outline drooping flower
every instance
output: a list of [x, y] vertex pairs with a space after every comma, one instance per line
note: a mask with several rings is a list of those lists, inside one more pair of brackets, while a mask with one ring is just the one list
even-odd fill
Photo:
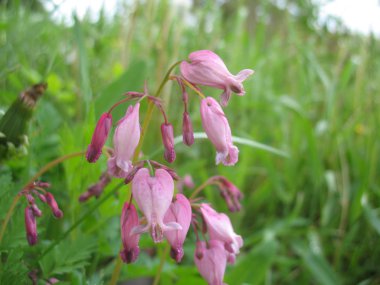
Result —
[[37, 242], [37, 228], [36, 217], [32, 208], [32, 207], [29, 206], [25, 208], [25, 225], [27, 240], [30, 246], [31, 245], [32, 246], [36, 244]]
[[111, 182], [111, 178], [108, 172], [104, 172], [100, 177], [97, 183], [94, 184], [89, 187], [88, 187], [87, 191], [81, 194], [79, 198], [79, 202], [84, 202], [86, 201], [93, 196], [97, 198], [103, 193], [105, 187]]
[[176, 186], [177, 186], [178, 191], [181, 193], [183, 192], [184, 188], [186, 188], [190, 189], [195, 187], [195, 185], [193, 181], [192, 176], [190, 174], [186, 174], [183, 178], [179, 179]]
[[94, 131], [90, 145], [89, 144], [86, 154], [87, 161], [93, 163], [97, 161], [99, 157], [102, 152], [102, 149], [107, 139], [110, 130], [112, 126], [112, 115], [109, 113], [102, 114], [102, 115], [97, 123], [96, 127]]
[[192, 215], [191, 206], [189, 200], [185, 196], [181, 194], [177, 194], [174, 202], [172, 202], [164, 217], [164, 222], [167, 223], [172, 222], [176, 222], [181, 225], [182, 229], [180, 230], [167, 231], [163, 233], [171, 246], [171, 257], [178, 262], [181, 261], [184, 254], [183, 248], [183, 244], [190, 226]]
[[142, 225], [135, 227], [132, 231], [133, 234], [138, 234], [149, 230], [154, 242], [161, 242], [163, 238], [164, 231], [183, 229], [178, 223], [174, 222], [164, 223], [163, 219], [171, 203], [173, 197], [174, 187], [173, 179], [167, 171], [163, 169], [157, 169], [155, 172], [155, 176], [151, 177], [147, 168], [141, 168], [136, 174], [132, 182], [132, 193], [140, 209], [143, 213], [147, 221], [147, 225]]
[[218, 55], [211, 51], [207, 50], [200, 50], [190, 53], [189, 58], [190, 62], [184, 61], [181, 63], [180, 68], [183, 77], [190, 82], [196, 85], [203, 85], [213, 87], [224, 90], [221, 96], [221, 102], [222, 106], [226, 106], [233, 92], [240, 96], [244, 96], [245, 92], [242, 82], [249, 76], [255, 72], [250, 69], [245, 69], [241, 71], [236, 75], [231, 74], [222, 60]]
[[202, 100], [200, 109], [201, 113], [202, 125], [208, 137], [215, 147], [217, 152], [216, 159], [216, 164], [222, 163], [227, 166], [234, 165], [238, 160], [238, 153], [239, 151], [237, 147], [233, 145], [232, 140], [231, 130], [227, 119], [222, 109], [216, 100], [211, 97], [208, 97]]
[[221, 195], [225, 200], [230, 211], [232, 212], [239, 211], [241, 208], [240, 200], [243, 198], [243, 195], [239, 189], [231, 182], [225, 177], [223, 176], [213, 176], [208, 180], [214, 182], [218, 185]]
[[224, 243], [226, 250], [234, 254], [238, 254], [240, 249], [243, 245], [243, 240], [241, 236], [236, 234], [233, 229], [231, 222], [228, 216], [222, 213], [218, 213], [212, 208], [208, 204], [202, 203], [200, 209], [203, 217], [207, 225], [207, 228], [210, 238], [222, 241]]
[[138, 102], [135, 106], [129, 106], [127, 111], [125, 115], [118, 123], [115, 132], [113, 140], [114, 146], [114, 153], [112, 157], [108, 160], [108, 170], [110, 174], [116, 177], [121, 178], [125, 178], [127, 174], [132, 168], [132, 162], [131, 160], [133, 156], [140, 139], [139, 109], [140, 106]]
[[139, 225], [139, 221], [138, 216], [136, 209], [134, 205], [127, 202], [126, 201], [123, 207], [120, 223], [121, 223], [121, 234], [122, 238], [123, 248], [120, 254], [121, 259], [126, 263], [130, 263], [134, 262], [137, 258], [139, 254], [139, 242], [140, 234], [132, 234], [131, 232], [133, 228]]
[[164, 152], [164, 156], [165, 160], [171, 163], [175, 160], [176, 156], [176, 155], [174, 147], [174, 133], [172, 124], [168, 123], [163, 123], [161, 126], [161, 130], [162, 140], [164, 147], [165, 151]]
[[209, 285], [224, 285], [223, 280], [226, 267], [227, 263], [227, 255], [222, 242], [215, 240], [210, 240], [207, 245], [204, 241], [197, 242], [197, 245], [194, 257], [194, 260], [199, 272]]

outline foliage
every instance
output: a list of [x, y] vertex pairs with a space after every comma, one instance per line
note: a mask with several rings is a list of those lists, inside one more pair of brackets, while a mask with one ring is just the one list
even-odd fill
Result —
[[[282, 9], [268, 1], [227, 1], [223, 6], [214, 5], [214, 1], [198, 1], [190, 13], [165, 1], [137, 1], [131, 4], [121, 4], [116, 15], [110, 18], [101, 13], [97, 21], [86, 18], [82, 21], [74, 18], [72, 27], [58, 22], [45, 11], [30, 11], [23, 6], [11, 5], [1, 11], [0, 30], [0, 106], [5, 111], [20, 91], [37, 82], [48, 81], [48, 90], [39, 103], [30, 126], [28, 155], [10, 161], [0, 167], [0, 218], [2, 222], [13, 199], [24, 183], [46, 163], [62, 154], [84, 150], [89, 142], [96, 118], [125, 92], [131, 90], [142, 91], [145, 78], [150, 87], [156, 86], [170, 65], [196, 49], [209, 49], [219, 53], [234, 74], [241, 67], [256, 69], [256, 74], [245, 83], [246, 95], [242, 98], [235, 96], [226, 110], [234, 136], [252, 139], [288, 152], [291, 158], [285, 158], [256, 148], [240, 145], [240, 160], [236, 168], [214, 167], [214, 148], [207, 142], [197, 143], [191, 148], [180, 145], [176, 147], [178, 158], [175, 164], [181, 175], [191, 173], [198, 186], [212, 173], [225, 175], [245, 193], [242, 212], [230, 215], [237, 230], [245, 239], [245, 246], [235, 265], [226, 272], [226, 282], [230, 284], [378, 284], [380, 280], [379, 258], [380, 210], [379, 165], [379, 114], [380, 41], [375, 37], [348, 34], [341, 26], [336, 33], [315, 25], [315, 7], [308, 1], [288, 1], [288, 6], [295, 5], [296, 9]], [[95, 165], [87, 163], [84, 158], [74, 158], [51, 170], [40, 178], [52, 182], [52, 191], [66, 214], [62, 222], [54, 219], [47, 208], [41, 208], [46, 213], [38, 220], [39, 244], [31, 249], [24, 238], [23, 212], [26, 202], [22, 199], [16, 208], [1, 245], [0, 284], [24, 284], [30, 271], [37, 270], [40, 278], [54, 277], [72, 284], [103, 284], [109, 280], [118, 254], [120, 241], [118, 221], [122, 205], [128, 196], [128, 186], [117, 190], [115, 181], [106, 188], [107, 199], [78, 204], [78, 197], [104, 171], [105, 159]], [[186, 241], [184, 264], [177, 265], [168, 259], [163, 269], [161, 284], [203, 284], [193, 265], [193, 243]], [[122, 267], [120, 281], [155, 276], [163, 247], [157, 252], [145, 251], [136, 264]], [[168, 84], [163, 95], [171, 118], [179, 112], [180, 92], [177, 86]], [[147, 155], [154, 154], [156, 159], [162, 159], [154, 142], [159, 141], [158, 123], [157, 119], [150, 127], [144, 148]], [[201, 130], [199, 110], [191, 104], [190, 111], [197, 132]], [[222, 210], [227, 209], [221, 199], [211, 190], [205, 195]], [[174, 122], [176, 134], [180, 134], [181, 122]], [[154, 247], [148, 239], [142, 241], [144, 248]], [[119, 107], [114, 117], [121, 116], [126, 107]], [[204, 89], [212, 95], [219, 95], [210, 90]]]

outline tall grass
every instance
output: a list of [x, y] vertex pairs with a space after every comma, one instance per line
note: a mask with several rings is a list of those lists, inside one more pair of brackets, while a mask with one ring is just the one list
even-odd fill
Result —
[[[233, 97], [229, 106], [225, 109], [234, 135], [255, 140], [288, 152], [289, 159], [247, 146], [240, 146], [240, 162], [233, 168], [214, 166], [214, 151], [209, 142], [197, 141], [193, 147], [177, 146], [178, 157], [175, 166], [180, 174], [191, 173], [198, 185], [214, 172], [225, 175], [244, 191], [243, 211], [231, 215], [237, 231], [244, 237], [245, 246], [235, 265], [226, 272], [226, 282], [232, 284], [380, 284], [380, 259], [379, 236], [380, 232], [379, 143], [380, 41], [372, 36], [351, 35], [343, 30], [333, 34], [323, 27], [315, 28], [315, 6], [291, 2], [299, 8], [297, 15], [262, 1], [231, 1], [222, 6], [215, 5], [213, 0], [200, 2], [189, 12], [166, 1], [137, 2], [120, 5], [118, 13], [110, 20], [101, 13], [98, 21], [75, 19], [72, 28], [56, 23], [44, 12], [33, 12], [19, 5], [9, 5], [1, 11], [0, 39], [1, 43], [0, 104], [5, 109], [25, 86], [44, 80], [49, 84], [48, 94], [39, 102], [30, 130], [28, 155], [1, 166], [1, 181], [0, 219], [4, 218], [11, 200], [25, 181], [49, 160], [62, 154], [85, 149], [98, 116], [129, 90], [142, 90], [145, 78], [152, 93], [171, 64], [197, 49], [210, 49], [219, 54], [234, 74], [243, 68], [253, 68], [257, 73], [245, 83], [247, 94], [243, 97]], [[127, 196], [125, 189], [103, 202], [63, 239], [63, 234], [97, 202], [91, 201], [84, 205], [77, 202], [79, 194], [95, 181], [106, 164], [89, 165], [81, 158], [66, 163], [41, 178], [51, 181], [66, 214], [63, 222], [54, 221], [46, 214], [39, 223], [41, 243], [36, 249], [28, 249], [23, 237], [22, 205], [17, 209], [1, 246], [2, 262], [1, 284], [18, 284], [33, 269], [38, 269], [45, 278], [54, 276], [71, 284], [100, 284], [109, 280], [119, 248], [120, 241], [118, 223], [122, 205]], [[164, 267], [161, 284], [203, 284], [192, 263], [193, 236], [185, 245], [186, 256], [182, 265], [176, 265], [169, 259]], [[158, 255], [144, 252], [136, 264], [123, 266], [121, 280], [155, 276], [159, 260]], [[178, 135], [181, 127], [177, 107], [180, 102], [180, 91], [176, 85], [168, 85], [165, 90], [166, 109]], [[159, 138], [157, 119], [151, 127], [143, 151], [147, 155], [155, 152]], [[198, 97], [192, 96], [190, 109], [196, 130], [201, 131]], [[219, 210], [227, 210], [220, 197], [210, 189], [206, 197], [216, 203]], [[42, 258], [40, 254], [55, 240], [59, 244]], [[142, 249], [152, 246], [150, 239], [142, 239]], [[85, 251], [79, 258], [75, 253], [84, 247]], [[120, 117], [126, 109], [121, 107], [116, 110]], [[217, 92], [205, 89], [207, 94], [218, 96]], [[118, 183], [114, 182], [106, 191], [110, 191]]]

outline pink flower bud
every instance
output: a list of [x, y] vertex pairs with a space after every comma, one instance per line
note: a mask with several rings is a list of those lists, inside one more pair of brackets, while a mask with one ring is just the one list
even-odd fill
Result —
[[150, 164], [151, 163], [153, 167], [163, 169], [168, 172], [171, 177], [175, 180], [179, 180], [181, 178], [178, 175], [173, 169], [166, 166], [162, 164], [152, 160], [150, 160]]
[[240, 201], [243, 197], [243, 195], [237, 187], [231, 182], [228, 179], [223, 176], [214, 176], [209, 179], [209, 181], [214, 182], [219, 186], [219, 189], [221, 193], [221, 195], [225, 200], [227, 204], [229, 209], [231, 212], [238, 211], [242, 208], [241, 207]]
[[207, 225], [207, 228], [210, 238], [224, 242], [226, 249], [230, 252], [235, 254], [239, 253], [239, 249], [243, 246], [243, 240], [241, 236], [236, 234], [233, 229], [231, 222], [227, 215], [222, 213], [218, 213], [212, 208], [207, 204], [202, 203], [200, 209], [203, 217]]
[[57, 203], [54, 197], [51, 193], [47, 192], [45, 195], [45, 196], [47, 203], [51, 209], [53, 213], [53, 215], [57, 218], [61, 218], [63, 217], [63, 213], [59, 208]]
[[216, 159], [216, 164], [219, 164], [221, 162], [225, 165], [230, 166], [235, 164], [238, 160], [238, 153], [239, 151], [237, 147], [233, 145], [232, 140], [231, 130], [227, 119], [222, 109], [216, 100], [211, 97], [207, 97], [201, 101], [201, 113], [202, 125], [208, 137], [215, 147], [217, 152]]
[[161, 126], [161, 132], [163, 144], [165, 149], [164, 156], [165, 160], [171, 163], [175, 160], [176, 156], [176, 154], [174, 148], [174, 137], [173, 126], [169, 123], [163, 123]]
[[[209, 285], [224, 285], [223, 280], [226, 267], [227, 263], [227, 255], [223, 247], [223, 243], [217, 240], [210, 240], [207, 247], [206, 242], [197, 242], [196, 255], [195, 253], [194, 260], [196, 265], [199, 272]], [[197, 252], [203, 252], [202, 257], [203, 258], [199, 258]]]
[[177, 188], [180, 193], [183, 192], [183, 188], [185, 187], [189, 189], [194, 188], [194, 186], [195, 186], [193, 181], [191, 175], [187, 174], [177, 182]]
[[162, 169], [157, 169], [155, 172], [155, 176], [151, 177], [147, 168], [141, 168], [136, 174], [132, 182], [132, 193], [140, 209], [144, 214], [144, 215], [147, 220], [147, 224], [138, 226], [132, 230], [132, 234], [137, 234], [149, 231], [155, 243], [161, 242], [163, 238], [163, 232], [171, 230], [178, 230], [183, 228], [178, 223], [174, 222], [164, 223], [164, 216], [170, 205], [173, 196], [174, 188], [174, 183], [172, 178], [168, 172]]
[[221, 96], [221, 102], [222, 106], [226, 106], [230, 98], [232, 91], [238, 95], [243, 96], [245, 92], [242, 82], [249, 76], [255, 72], [250, 69], [245, 69], [241, 71], [236, 75], [231, 74], [220, 57], [213, 52], [208, 50], [193, 51], [189, 56], [190, 62], [183, 61], [179, 67], [184, 78], [190, 82], [197, 85], [203, 85], [213, 87], [224, 90], [223, 94]]
[[30, 246], [31, 245], [32, 246], [36, 244], [38, 239], [37, 234], [37, 227], [36, 218], [33, 211], [32, 207], [29, 206], [25, 208], [25, 225], [27, 240]]
[[135, 207], [133, 204], [129, 204], [125, 202], [122, 212], [120, 223], [121, 223], [121, 234], [123, 246], [123, 250], [120, 253], [121, 259], [126, 263], [130, 263], [134, 262], [137, 258], [139, 254], [139, 242], [140, 234], [131, 234], [132, 228], [139, 226], [139, 221], [137, 212]]
[[174, 231], [167, 231], [163, 233], [171, 246], [171, 257], [178, 262], [181, 261], [184, 254], [183, 248], [183, 244], [190, 226], [192, 215], [191, 206], [189, 200], [185, 196], [181, 194], [177, 194], [174, 202], [172, 202], [170, 206], [165, 215], [164, 220], [165, 223], [174, 222], [178, 223], [183, 229]]
[[38, 193], [37, 195], [40, 200], [44, 203], [47, 203], [46, 197], [42, 194]]
[[133, 179], [138, 170], [142, 168], [144, 164], [145, 163], [141, 163], [139, 164], [138, 164], [134, 166], [133, 166], [132, 170], [129, 171], [126, 176], [124, 182], [125, 184], [129, 184]]
[[95, 128], [90, 145], [88, 147], [86, 154], [87, 161], [93, 163], [97, 161], [99, 157], [102, 152], [102, 149], [107, 139], [110, 130], [112, 126], [112, 115], [109, 113], [104, 113], [100, 118]]
[[41, 217], [42, 216], [42, 212], [38, 207], [36, 204], [32, 204], [30, 207], [32, 208], [34, 216], [39, 217]]
[[111, 175], [115, 177], [121, 178], [125, 178], [127, 174], [132, 168], [132, 158], [140, 139], [139, 109], [140, 105], [138, 102], [135, 106], [129, 106], [129, 107], [125, 115], [118, 123], [115, 132], [113, 140], [114, 146], [114, 153], [112, 157], [108, 160], [108, 170]]
[[188, 112], [185, 111], [183, 114], [183, 126], [182, 130], [183, 136], [183, 143], [189, 146], [191, 146], [194, 142], [194, 137], [192, 124], [191, 119], [188, 113]]

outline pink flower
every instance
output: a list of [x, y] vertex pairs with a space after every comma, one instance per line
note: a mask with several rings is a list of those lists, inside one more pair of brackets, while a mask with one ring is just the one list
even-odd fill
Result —
[[222, 106], [226, 106], [230, 98], [232, 91], [238, 95], [243, 96], [245, 92], [242, 82], [249, 76], [255, 72], [250, 69], [245, 69], [241, 71], [236, 75], [231, 74], [220, 57], [213, 52], [208, 50], [201, 50], [190, 53], [189, 57], [190, 63], [185, 61], [181, 62], [180, 69], [182, 74], [185, 79], [196, 85], [203, 85], [213, 87], [224, 90], [221, 96], [221, 102]]
[[139, 254], [139, 242], [140, 234], [130, 234], [133, 228], [139, 225], [139, 221], [137, 212], [135, 207], [133, 204], [129, 204], [125, 202], [122, 212], [120, 223], [121, 223], [121, 233], [123, 246], [123, 250], [120, 253], [121, 259], [126, 263], [130, 263], [134, 262], [137, 258]]
[[59, 208], [57, 203], [54, 197], [51, 193], [47, 192], [45, 195], [47, 205], [48, 204], [52, 211], [54, 216], [57, 218], [61, 218], [63, 217], [63, 213]]
[[108, 170], [111, 175], [120, 178], [125, 178], [127, 174], [132, 168], [132, 158], [140, 139], [139, 109], [140, 106], [138, 102], [135, 106], [129, 106], [129, 107], [125, 115], [118, 123], [115, 132], [113, 140], [114, 146], [114, 153], [112, 157], [108, 160]]
[[222, 242], [215, 240], [209, 240], [208, 245], [203, 241], [197, 242], [197, 246], [194, 257], [194, 260], [199, 272], [209, 285], [223, 285], [223, 279], [227, 263], [227, 255]]
[[181, 225], [182, 229], [174, 231], [167, 231], [163, 233], [171, 246], [171, 257], [178, 262], [180, 262], [184, 254], [183, 248], [183, 244], [190, 226], [192, 215], [191, 206], [189, 200], [185, 196], [181, 194], [177, 194], [174, 202], [172, 202], [164, 217], [164, 222], [167, 223], [172, 222], [176, 222]]
[[109, 113], [104, 113], [100, 118], [97, 124], [94, 132], [92, 138], [90, 145], [89, 145], [86, 153], [86, 157], [89, 163], [90, 162], [96, 162], [102, 152], [102, 149], [107, 139], [110, 130], [112, 126], [112, 115]]
[[234, 254], [238, 254], [240, 249], [243, 244], [243, 240], [241, 236], [236, 234], [233, 229], [231, 222], [227, 215], [222, 213], [218, 213], [212, 208], [207, 204], [202, 203], [200, 209], [203, 217], [207, 225], [208, 232], [211, 239], [215, 239], [224, 242], [226, 250]]
[[165, 149], [164, 156], [165, 160], [171, 163], [175, 160], [176, 156], [175, 150], [174, 147], [174, 135], [173, 126], [169, 123], [163, 123], [161, 126], [161, 131], [163, 144]]
[[194, 142], [193, 126], [192, 125], [191, 119], [187, 111], [186, 110], [183, 114], [183, 122], [182, 129], [183, 139], [183, 143], [189, 146], [191, 146]]
[[163, 219], [166, 212], [170, 206], [174, 190], [174, 183], [172, 178], [168, 172], [163, 169], [157, 169], [155, 172], [155, 176], [151, 177], [147, 168], [141, 168], [136, 174], [132, 182], [132, 193], [140, 209], [144, 214], [147, 221], [147, 225], [142, 225], [135, 227], [132, 231], [133, 234], [138, 234], [149, 230], [154, 242], [161, 242], [163, 238], [163, 232], [171, 230], [178, 230], [183, 228], [178, 223], [174, 222], [164, 223]]
[[37, 242], [37, 228], [36, 217], [35, 217], [33, 209], [29, 206], [25, 208], [25, 225], [27, 240], [30, 246], [35, 245]]
[[211, 97], [208, 97], [202, 100], [200, 109], [201, 113], [202, 125], [208, 137], [215, 147], [217, 152], [216, 159], [216, 164], [219, 164], [221, 162], [225, 165], [234, 165], [238, 160], [238, 153], [239, 151], [237, 147], [233, 145], [232, 140], [231, 130], [227, 119], [222, 109], [216, 100]]

